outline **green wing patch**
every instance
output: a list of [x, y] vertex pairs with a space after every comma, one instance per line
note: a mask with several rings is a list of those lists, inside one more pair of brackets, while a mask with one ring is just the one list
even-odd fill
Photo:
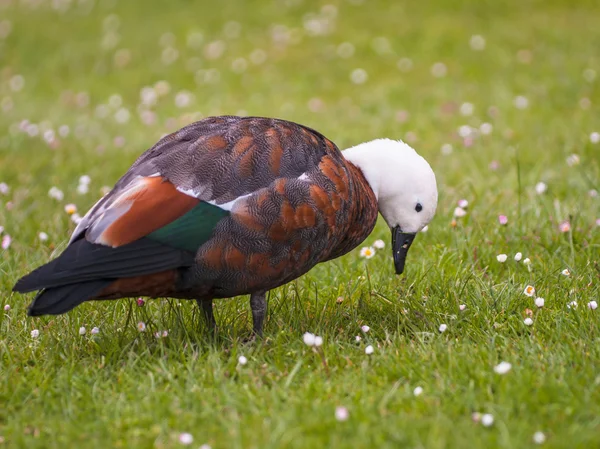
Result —
[[205, 202], [201, 201], [198, 205], [179, 218], [165, 226], [147, 235], [147, 237], [170, 246], [194, 252], [203, 244], [209, 240], [218, 222], [230, 214], [230, 212]]

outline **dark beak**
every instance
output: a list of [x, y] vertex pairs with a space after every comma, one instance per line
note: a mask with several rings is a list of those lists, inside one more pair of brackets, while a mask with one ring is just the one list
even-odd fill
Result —
[[409, 249], [417, 233], [403, 233], [399, 225], [392, 229], [392, 245], [394, 262], [396, 274], [403, 274], [406, 257]]

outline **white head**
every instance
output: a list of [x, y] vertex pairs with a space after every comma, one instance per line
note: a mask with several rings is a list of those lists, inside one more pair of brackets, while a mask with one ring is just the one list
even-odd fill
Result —
[[408, 145], [404, 142], [387, 139], [378, 139], [373, 141], [361, 144], [343, 151], [344, 157], [361, 169], [366, 179], [369, 183], [378, 201], [378, 209], [387, 223], [392, 229], [399, 227], [403, 233], [415, 233], [419, 231], [431, 221], [436, 211], [438, 194], [435, 175], [429, 164]]

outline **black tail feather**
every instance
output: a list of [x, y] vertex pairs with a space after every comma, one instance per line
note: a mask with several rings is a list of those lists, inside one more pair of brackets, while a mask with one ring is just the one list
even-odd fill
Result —
[[20, 279], [13, 287], [13, 291], [24, 293], [37, 290], [54, 288], [71, 284], [83, 283], [105, 279], [112, 279], [139, 276], [179, 268], [192, 266], [194, 259], [194, 253], [174, 248], [143, 237], [142, 239], [117, 248], [91, 243], [84, 239], [79, 240], [73, 243], [57, 258], [42, 266]]
[[99, 280], [45, 289], [38, 293], [28, 308], [28, 316], [38, 316], [50, 314], [55, 315], [67, 312], [87, 300], [94, 298], [99, 292], [114, 281], [112, 280]]

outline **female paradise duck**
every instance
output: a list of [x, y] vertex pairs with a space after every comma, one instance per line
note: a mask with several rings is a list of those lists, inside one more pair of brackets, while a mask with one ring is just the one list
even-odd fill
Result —
[[39, 291], [28, 309], [29, 316], [65, 313], [85, 301], [143, 296], [196, 299], [211, 327], [215, 324], [212, 308], [213, 299], [250, 294], [254, 334], [262, 335], [267, 292], [304, 274], [318, 263], [334, 259], [357, 247], [373, 231], [379, 211], [391, 229], [393, 257], [396, 274], [403, 273], [406, 255], [415, 236], [433, 218], [437, 204], [436, 179], [430, 165], [409, 146], [401, 141], [379, 139], [340, 151], [335, 144], [314, 130], [292, 122], [271, 118], [222, 116], [207, 118], [189, 125], [165, 137], [140, 156], [114, 187], [89, 210], [75, 229], [65, 250], [60, 256], [20, 279], [13, 288], [18, 292]]

